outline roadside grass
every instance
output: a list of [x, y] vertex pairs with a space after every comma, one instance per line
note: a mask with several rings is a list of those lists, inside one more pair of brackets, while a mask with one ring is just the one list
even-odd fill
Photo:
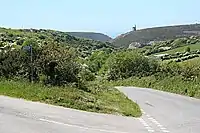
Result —
[[190, 47], [191, 52], [192, 51], [196, 50], [200, 50], [200, 43], [196, 43], [198, 44], [194, 44], [183, 46], [184, 47], [179, 47], [175, 49], [170, 50], [158, 53], [154, 54], [156, 55], [161, 54], [172, 54], [178, 52], [184, 52], [186, 48], [186, 47]]
[[151, 76], [147, 77], [141, 77], [143, 78], [133, 77], [128, 79], [109, 82], [105, 83], [110, 86], [131, 86], [140, 87], [151, 88], [155, 89], [169, 92], [179, 94], [188, 96], [198, 98], [200, 98], [200, 79], [196, 79], [195, 81], [187, 81], [183, 80], [181, 76], [167, 77], [165, 77], [161, 79], [159, 79], [154, 76]]
[[98, 85], [98, 82], [93, 82], [89, 84], [89, 89], [90, 91], [88, 92], [78, 89], [74, 87], [66, 86], [68, 87], [49, 87], [39, 84], [33, 84], [23, 81], [11, 81], [1, 80], [0, 83], [0, 95], [4, 95], [19, 98], [21, 98], [33, 101], [37, 101], [45, 103], [71, 108], [85, 111], [101, 113], [105, 113], [118, 115], [138, 117], [141, 116], [141, 112], [139, 106], [135, 103], [133, 102], [129, 99], [123, 94], [116, 89], [112, 87], [106, 87], [102, 85]]

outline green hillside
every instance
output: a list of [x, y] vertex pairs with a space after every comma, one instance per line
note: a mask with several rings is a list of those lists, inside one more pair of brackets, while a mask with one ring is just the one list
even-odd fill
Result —
[[[107, 41], [106, 43], [89, 39], [78, 38], [70, 35], [68, 33], [64, 32], [40, 29], [41, 30], [33, 29], [10, 29], [0, 28], [0, 95], [4, 95], [52, 104], [81, 110], [102, 113], [116, 114], [121, 115], [138, 117], [142, 115], [139, 106], [113, 87], [109, 87], [104, 85], [99, 81], [97, 79], [96, 73], [103, 65], [108, 57], [115, 49]], [[32, 45], [32, 50], [30, 49], [29, 45]]]
[[[155, 42], [151, 45], [140, 48], [129, 49], [121, 53], [117, 52], [117, 54], [107, 61], [108, 63], [107, 67], [109, 68], [109, 78], [112, 78], [110, 83], [114, 86], [133, 86], [149, 88], [170, 92], [197, 98], [200, 98], [200, 70], [200, 36], [191, 36], [189, 37], [185, 37]], [[135, 54], [140, 52], [141, 56]]]
[[77, 37], [90, 39], [98, 41], [107, 42], [111, 40], [112, 40], [112, 38], [106, 35], [101, 33], [87, 32], [66, 32], [70, 35], [75, 36]]
[[39, 29], [12, 29], [0, 28], [0, 48], [8, 46], [9, 48], [12, 44], [12, 47], [18, 47], [20, 48], [27, 41], [31, 40], [35, 42], [39, 45], [44, 45], [50, 43], [57, 43], [61, 45], [63, 45], [67, 47], [72, 47], [77, 48], [77, 50], [81, 53], [82, 57], [85, 57], [91, 54], [93, 51], [102, 49], [105, 50], [109, 51], [114, 49], [108, 42], [104, 42], [92, 40], [91, 39], [79, 38], [72, 36], [65, 32], [51, 30]]
[[173, 39], [187, 36], [196, 35], [200, 35], [200, 24], [193, 24], [189, 25], [180, 25], [174, 26], [158, 27], [143, 29], [126, 33], [119, 36], [112, 41], [113, 45], [119, 47], [126, 47], [126, 48], [133, 42], [137, 42], [141, 43], [142, 46], [147, 45], [149, 42], [154, 41], [161, 41], [169, 39]]
[[176, 39], [168, 40], [154, 43], [150, 46], [146, 46], [140, 49], [142, 50], [144, 54], [152, 58], [160, 59], [160, 61], [168, 62], [172, 61], [179, 62], [183, 62], [196, 58], [200, 56], [200, 37], [196, 36], [192, 36], [190, 37], [178, 38]]

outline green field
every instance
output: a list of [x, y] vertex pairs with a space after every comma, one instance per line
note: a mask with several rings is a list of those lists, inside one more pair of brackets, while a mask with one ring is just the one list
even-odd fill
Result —
[[184, 52], [186, 48], [186, 47], [190, 47], [191, 52], [192, 51], [196, 50], [200, 50], [200, 43], [196, 43], [198, 44], [193, 44], [185, 46], [170, 50], [158, 53], [156, 53], [156, 55], [161, 54], [172, 54], [178, 52]]

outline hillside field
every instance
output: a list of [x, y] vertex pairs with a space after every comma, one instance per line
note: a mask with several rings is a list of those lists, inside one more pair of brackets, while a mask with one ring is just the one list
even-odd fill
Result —
[[196, 43], [198, 44], [193, 44], [180, 47], [179, 47], [175, 49], [170, 50], [158, 53], [154, 54], [156, 55], [161, 54], [173, 54], [177, 52], [184, 52], [187, 47], [189, 47], [191, 51], [198, 50], [200, 50], [200, 43]]
[[197, 35], [199, 36], [200, 34], [200, 24], [192, 24], [188, 25], [177, 25], [171, 26], [155, 27], [151, 28], [141, 29], [135, 31], [131, 31], [123, 34], [112, 40], [112, 42], [114, 46], [128, 48], [131, 43], [136, 42], [141, 43], [142, 46], [146, 46], [149, 43], [153, 41], [162, 41], [170, 39], [174, 39], [188, 36]]

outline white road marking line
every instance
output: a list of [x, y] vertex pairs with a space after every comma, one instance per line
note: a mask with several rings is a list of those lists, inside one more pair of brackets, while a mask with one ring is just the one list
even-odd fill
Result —
[[169, 132], [168, 130], [162, 130], [162, 132], [166, 133], [170, 133]]
[[156, 125], [159, 127], [164, 127], [160, 124]]
[[156, 132], [152, 129], [154, 128], [152, 128], [146, 123], [144, 119], [140, 118], [139, 119], [139, 120], [144, 126], [147, 130], [147, 131], [151, 133]]
[[149, 129], [148, 132], [152, 132], [151, 133], [156, 131], [152, 130], [154, 129]]
[[151, 116], [147, 114], [146, 116], [149, 117]]
[[140, 122], [146, 122], [142, 119], [140, 119]]
[[164, 127], [162, 126], [164, 125], [162, 125], [157, 121], [153, 118], [147, 118], [154, 123], [159, 127], [161, 131], [165, 133], [169, 133], [169, 131]]
[[147, 114], [144, 112], [142, 112], [142, 114]]
[[144, 127], [149, 130], [152, 129], [152, 128], [148, 126], [149, 127]]
[[144, 122], [140, 122], [144, 125], [148, 124], [145, 122]]
[[159, 125], [160, 123], [156, 120], [152, 122], [156, 123], [155, 124]]
[[57, 124], [66, 126], [78, 128], [86, 130], [94, 130], [103, 132], [114, 133], [129, 133], [127, 132], [115, 131], [100, 129], [88, 127], [86, 127], [75, 125], [66, 124], [64, 123], [51, 120], [43, 119], [42, 118], [38, 120], [43, 121], [45, 122]]
[[156, 120], [152, 120], [153, 123], [157, 123], [157, 121]]
[[[166, 133], [170, 133], [169, 132], [165, 127], [162, 127], [164, 126], [160, 124], [157, 120], [150, 116], [151, 115], [146, 114], [146, 115], [148, 119], [149, 120], [153, 123], [157, 125], [155, 126], [158, 126], [162, 132]], [[147, 128], [148, 128], [148, 127], [147, 126]], [[149, 132], [150, 132], [150, 131], [149, 130]]]
[[146, 123], [142, 124], [146, 127], [150, 126]]
[[150, 120], [157, 125], [160, 125], [160, 123], [156, 120], [153, 118], [149, 117], [148, 119]]
[[162, 130], [166, 130], [167, 129], [163, 127], [159, 128]]
[[140, 109], [142, 113], [142, 114], [146, 114], [146, 112], [142, 109]]
[[145, 114], [145, 112], [141, 111], [142, 114]]
[[154, 121], [152, 122], [157, 121], [153, 118], [151, 118], [151, 121]]
[[147, 123], [144, 122], [140, 122], [144, 125]]

